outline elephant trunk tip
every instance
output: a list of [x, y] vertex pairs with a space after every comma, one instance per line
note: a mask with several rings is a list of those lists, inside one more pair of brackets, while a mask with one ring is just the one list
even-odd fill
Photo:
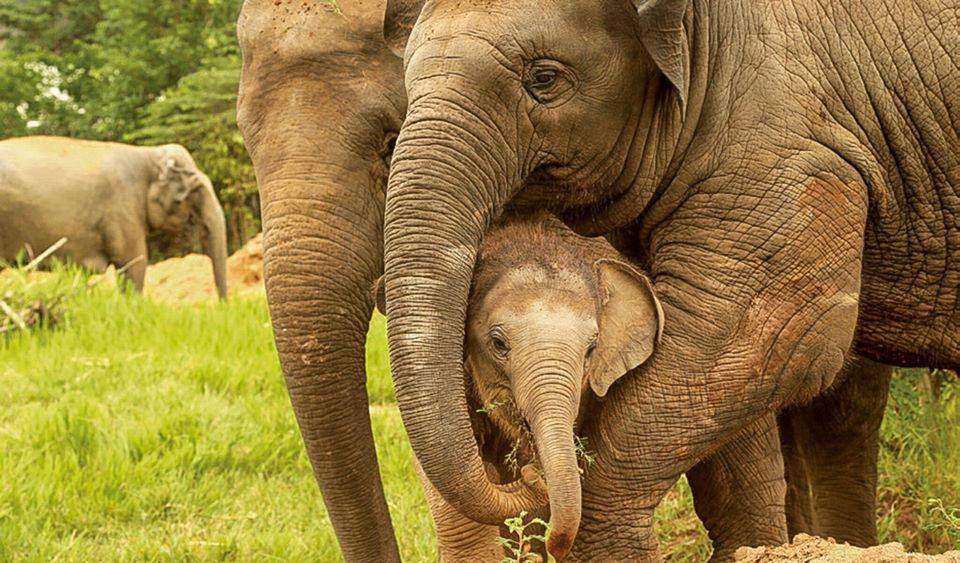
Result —
[[563, 560], [569, 553], [572, 547], [573, 542], [576, 535], [576, 529], [570, 530], [563, 530], [553, 529], [550, 534], [547, 543], [547, 550], [552, 557], [558, 561]]

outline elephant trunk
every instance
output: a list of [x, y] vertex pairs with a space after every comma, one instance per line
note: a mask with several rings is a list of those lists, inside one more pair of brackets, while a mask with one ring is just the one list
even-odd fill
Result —
[[583, 370], [575, 368], [576, 362], [563, 360], [564, 350], [540, 351], [535, 354], [538, 359], [532, 368], [522, 369], [515, 379], [515, 392], [520, 410], [530, 425], [549, 495], [551, 531], [547, 544], [548, 552], [559, 561], [569, 553], [578, 530], [581, 516], [581, 485], [573, 429], [580, 397], [579, 384]]
[[[330, 150], [310, 159], [300, 155], [301, 146], [315, 146], [308, 136], [264, 144], [275, 150], [269, 161], [259, 154], [255, 155], [263, 208], [265, 284], [277, 348], [289, 396], [322, 497], [346, 561], [398, 561], [399, 555], [379, 472], [370, 419], [364, 358], [365, 340], [373, 308], [369, 290], [382, 272], [382, 194], [371, 174], [349, 167], [356, 158]], [[312, 510], [312, 503], [305, 499], [305, 510]], [[326, 147], [342, 144], [331, 140]], [[326, 139], [339, 138], [331, 133]]]
[[[503, 486], [494, 484], [487, 478], [470, 424], [464, 386], [463, 349], [466, 304], [477, 252], [486, 227], [518, 184], [516, 168], [503, 160], [480, 157], [464, 140], [488, 134], [467, 121], [451, 132], [447, 116], [443, 122], [424, 118], [412, 107], [397, 142], [388, 186], [385, 219], [385, 277], [389, 341], [397, 399], [412, 446], [427, 477], [443, 497], [467, 517], [486, 524], [501, 524], [504, 519], [544, 505], [544, 493], [521, 482]], [[463, 129], [475, 130], [470, 136], [462, 133]]]
[[220, 299], [226, 299], [228, 290], [227, 283], [227, 251], [226, 226], [222, 208], [210, 184], [204, 186], [203, 200], [201, 211], [201, 221], [203, 228], [203, 234], [201, 238], [203, 251], [212, 261], [215, 285]]

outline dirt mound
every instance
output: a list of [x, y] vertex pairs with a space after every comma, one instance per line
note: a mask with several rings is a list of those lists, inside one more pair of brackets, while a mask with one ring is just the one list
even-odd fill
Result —
[[742, 563], [805, 562], [814, 563], [854, 562], [913, 563], [935, 562], [940, 563], [960, 563], [960, 551], [953, 551], [940, 555], [926, 555], [906, 552], [900, 543], [891, 543], [866, 549], [851, 546], [847, 544], [838, 544], [831, 538], [826, 539], [799, 533], [790, 544], [777, 547], [741, 548], [736, 552], [735, 561]]
[[[154, 300], [170, 303], [192, 303], [216, 300], [216, 295], [211, 260], [205, 255], [191, 254], [183, 257], [166, 260], [147, 267], [144, 294]], [[262, 234], [258, 234], [227, 260], [229, 290], [231, 295], [244, 295], [263, 291], [263, 251]]]

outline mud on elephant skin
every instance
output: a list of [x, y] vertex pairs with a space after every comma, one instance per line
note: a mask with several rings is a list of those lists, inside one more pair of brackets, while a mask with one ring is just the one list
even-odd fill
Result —
[[187, 150], [178, 144], [146, 147], [55, 137], [23, 137], [0, 142], [0, 214], [4, 219], [0, 226], [0, 259], [11, 260], [26, 248], [39, 253], [64, 237], [68, 241], [54, 254], [100, 272], [111, 265], [123, 270], [138, 292], [142, 291], [147, 261], [147, 235], [152, 232], [175, 234], [194, 223], [200, 224], [202, 249], [212, 259], [215, 285], [221, 298], [227, 297], [226, 260], [226, 230], [222, 209], [208, 177], [200, 171]]
[[[926, 0], [911, 4], [851, 0], [830, 4], [808, 0], [786, 2], [653, 0], [635, 2], [514, 0], [499, 2], [388, 1], [384, 34], [404, 56], [406, 93], [410, 102], [391, 163], [384, 226], [388, 326], [395, 388], [413, 448], [433, 486], [461, 511], [482, 521], [520, 501], [508, 495], [492, 495], [474, 451], [467, 407], [449, 411], [463, 393], [463, 335], [474, 264], [486, 229], [507, 205], [552, 208], [580, 231], [596, 234], [627, 230], [632, 253], [649, 257], [648, 268], [669, 321], [657, 354], [612, 388], [604, 409], [585, 428], [600, 460], [583, 483], [583, 521], [573, 557], [656, 558], [651, 512], [678, 475], [781, 408], [809, 400], [830, 387], [854, 351], [884, 363], [956, 367], [959, 363], [960, 227], [946, 218], [959, 214], [960, 140], [954, 135], [960, 80], [954, 0]], [[436, 441], [434, 428], [442, 425], [456, 436]], [[622, 501], [617, 515], [604, 512], [613, 500]]]

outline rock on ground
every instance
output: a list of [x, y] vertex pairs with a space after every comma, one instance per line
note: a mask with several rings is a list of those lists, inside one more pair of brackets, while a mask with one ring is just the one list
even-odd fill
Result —
[[735, 561], [741, 563], [764, 563], [787, 562], [822, 563], [857, 562], [906, 563], [960, 563], [960, 551], [953, 551], [939, 555], [928, 555], [905, 552], [904, 547], [898, 543], [891, 543], [869, 548], [860, 548], [837, 543], [831, 538], [826, 539], [798, 533], [791, 544], [775, 547], [739, 548], [735, 555]]

